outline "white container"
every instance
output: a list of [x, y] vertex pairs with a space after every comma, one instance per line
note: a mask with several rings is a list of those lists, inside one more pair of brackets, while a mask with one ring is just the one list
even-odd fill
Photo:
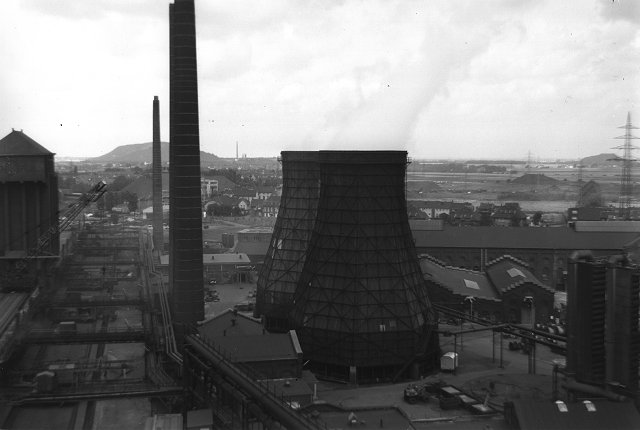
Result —
[[458, 354], [453, 352], [446, 352], [441, 358], [440, 366], [442, 371], [451, 371], [455, 370], [458, 366]]

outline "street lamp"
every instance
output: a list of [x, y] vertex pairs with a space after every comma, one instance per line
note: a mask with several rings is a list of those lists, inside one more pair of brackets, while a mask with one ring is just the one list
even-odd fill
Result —
[[472, 296], [466, 296], [464, 300], [466, 303], [468, 300], [470, 307], [470, 316], [472, 319], [474, 315], [473, 312], [473, 305], [476, 299]]

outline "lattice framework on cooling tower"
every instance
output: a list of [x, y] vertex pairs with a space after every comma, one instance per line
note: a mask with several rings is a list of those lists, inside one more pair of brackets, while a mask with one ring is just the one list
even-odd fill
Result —
[[267, 255], [258, 278], [257, 291], [256, 316], [265, 315], [265, 323], [268, 328], [278, 324], [282, 330], [288, 327], [287, 320], [294, 294], [305, 260], [309, 241], [315, 220], [319, 194], [319, 174], [317, 162], [318, 152], [286, 151], [281, 153], [283, 172], [283, 191], [278, 214]]
[[434, 318], [424, 285], [408, 222], [404, 194], [404, 181], [406, 153], [394, 151], [376, 152], [344, 152], [320, 151], [321, 189], [317, 216], [308, 256], [295, 296], [293, 318], [300, 336], [306, 358], [325, 363], [346, 366], [401, 366], [424, 351], [429, 340]]

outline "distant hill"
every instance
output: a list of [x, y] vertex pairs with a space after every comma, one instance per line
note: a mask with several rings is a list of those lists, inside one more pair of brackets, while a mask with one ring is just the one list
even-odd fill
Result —
[[[110, 152], [98, 157], [87, 159], [87, 162], [99, 163], [130, 164], [134, 165], [152, 162], [152, 142], [145, 143], [122, 145], [117, 147]], [[200, 151], [201, 166], [226, 166], [228, 162], [212, 154]], [[163, 164], [169, 161], [169, 142], [161, 142], [161, 156]]]
[[615, 154], [611, 153], [604, 153], [598, 155], [587, 157], [580, 160], [580, 165], [587, 167], [597, 167], [612, 166], [616, 166], [620, 165], [620, 161], [612, 161], [619, 157]]

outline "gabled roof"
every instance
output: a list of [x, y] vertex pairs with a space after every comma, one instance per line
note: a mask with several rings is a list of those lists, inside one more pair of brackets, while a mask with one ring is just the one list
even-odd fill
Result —
[[452, 293], [464, 296], [472, 296], [488, 300], [500, 301], [499, 295], [488, 278], [484, 273], [443, 265], [435, 259], [422, 255], [420, 261], [420, 265], [423, 273], [424, 279], [431, 281], [451, 291]]
[[208, 338], [223, 337], [225, 336], [234, 338], [238, 336], [253, 335], [262, 335], [264, 330], [261, 321], [241, 313], [236, 312], [231, 309], [228, 309], [208, 320], [204, 321], [198, 328], [198, 332], [203, 336]]
[[528, 269], [528, 266], [519, 260], [508, 255], [506, 255], [487, 263], [486, 272], [493, 285], [503, 294], [510, 290], [527, 283], [535, 285], [553, 294], [555, 290], [539, 281]]
[[35, 141], [20, 130], [13, 130], [13, 131], [0, 140], [0, 156], [19, 155], [55, 155], [49, 151]]
[[561, 412], [556, 404], [550, 401], [536, 401], [528, 399], [513, 401], [514, 412], [517, 417], [520, 430], [535, 430], [539, 429], [552, 430], [591, 430], [610, 429], [623, 430], [640, 429], [640, 415], [632, 402], [616, 402], [604, 400], [592, 400], [591, 402], [596, 409], [590, 413], [583, 402], [566, 403], [566, 412]]

